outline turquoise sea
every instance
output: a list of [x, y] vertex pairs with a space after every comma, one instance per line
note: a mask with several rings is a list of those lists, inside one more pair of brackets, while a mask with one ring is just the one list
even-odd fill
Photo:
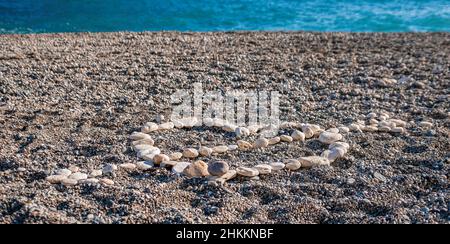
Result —
[[202, 31], [275, 30], [338, 31], [367, 32], [444, 31], [450, 31], [450, 0], [291, 0], [0, 0], [0, 33], [81, 32], [140, 31]]

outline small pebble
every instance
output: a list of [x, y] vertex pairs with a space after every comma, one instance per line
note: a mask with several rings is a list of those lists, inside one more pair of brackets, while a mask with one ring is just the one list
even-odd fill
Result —
[[199, 156], [199, 154], [197, 150], [193, 148], [187, 148], [183, 150], [183, 157], [190, 158], [195, 158]]
[[192, 163], [186, 162], [180, 162], [178, 163], [174, 166], [172, 168], [172, 173], [179, 175], [181, 175], [185, 169], [187, 167]]
[[216, 176], [221, 176], [225, 174], [229, 171], [229, 166], [226, 162], [222, 161], [217, 161], [210, 163], [208, 166], [208, 171], [211, 175]]
[[120, 164], [119, 166], [120, 168], [128, 170], [132, 170], [136, 169], [136, 165], [132, 163], [123, 163], [125, 164]]
[[292, 137], [294, 141], [305, 141], [305, 137], [306, 138], [304, 133], [297, 130], [294, 130], [291, 136]]
[[66, 178], [65, 180], [64, 178], [61, 182], [62, 185], [67, 186], [74, 186], [78, 184], [78, 180], [74, 179]]
[[285, 164], [280, 162], [275, 162], [277, 163], [271, 163], [270, 165], [272, 169], [272, 171], [278, 171], [283, 169], [287, 166]]
[[303, 157], [299, 158], [299, 162], [301, 163], [302, 167], [308, 168], [316, 166], [325, 165], [330, 165], [330, 163], [328, 159], [323, 157], [317, 156], [311, 156], [307, 157]]
[[151, 122], [146, 123], [142, 128], [141, 131], [143, 133], [150, 133], [158, 130], [159, 126], [155, 123]]
[[269, 145], [269, 141], [265, 138], [260, 138], [256, 140], [254, 144], [254, 148], [264, 148], [268, 146]]
[[88, 175], [84, 173], [79, 172], [71, 174], [68, 178], [71, 179], [78, 180], [76, 181], [84, 180], [88, 178]]
[[170, 161], [170, 157], [164, 154], [157, 154], [159, 155], [155, 155], [153, 158], [153, 163], [155, 164], [159, 164], [166, 161]]
[[281, 141], [286, 142], [293, 142], [293, 138], [291, 136], [285, 135], [281, 135], [280, 137]]
[[110, 186], [114, 185], [115, 184], [114, 181], [111, 180], [106, 178], [103, 178], [102, 180], [101, 178], [99, 182], [105, 185]]
[[213, 151], [213, 149], [208, 147], [203, 146], [203, 148], [202, 146], [199, 150], [199, 154], [202, 156], [207, 157], [212, 155]]
[[52, 175], [47, 177], [46, 176], [46, 181], [47, 181], [52, 184], [57, 184], [61, 183], [64, 179], [67, 179], [67, 176], [61, 175]]
[[286, 160], [286, 168], [292, 171], [295, 171], [301, 168], [301, 164], [300, 161], [299, 161], [295, 159], [288, 159], [290, 160]]
[[136, 165], [137, 169], [144, 171], [147, 170], [151, 169], [155, 166], [154, 165], [152, 162], [144, 161], [139, 161], [141, 162], [137, 162]]
[[77, 166], [72, 165], [72, 167], [71, 165], [68, 169], [73, 173], [79, 172], [80, 168]]
[[340, 140], [342, 140], [343, 136], [342, 135], [338, 133], [334, 133], [325, 131], [326, 132], [322, 132], [319, 137], [319, 141], [325, 144], [331, 144]]
[[259, 175], [259, 171], [256, 169], [254, 169], [246, 167], [240, 167], [236, 169], [237, 174], [243, 176], [247, 177], [251, 177], [258, 176]]
[[255, 165], [254, 169], [258, 170], [259, 174], [264, 175], [273, 173], [272, 172], [272, 167], [270, 165], [266, 164], [261, 164], [256, 166]]
[[90, 174], [90, 177], [97, 177], [102, 175], [103, 173], [103, 171], [101, 170], [92, 170]]
[[208, 166], [205, 162], [201, 161], [197, 161], [189, 165], [183, 170], [183, 174], [190, 178], [203, 177], [208, 176], [209, 174], [208, 170]]
[[150, 140], [152, 139], [150, 135], [140, 132], [133, 132], [130, 136], [129, 138], [132, 140], [136, 141], [139, 140]]
[[174, 128], [175, 126], [173, 122], [169, 122], [161, 124], [158, 126], [158, 130], [170, 130]]
[[268, 141], [269, 146], [270, 145], [274, 145], [279, 143], [280, 141], [281, 143], [281, 138], [277, 136], [277, 137], [270, 138]]
[[248, 150], [252, 148], [254, 146], [249, 142], [241, 140], [240, 140], [236, 142], [238, 143], [237, 144], [240, 149], [244, 150]]
[[108, 174], [112, 174], [116, 169], [117, 171], [117, 166], [112, 164], [105, 164], [102, 170], [102, 173], [106, 175]]
[[228, 151], [229, 150], [228, 146], [217, 146], [213, 148], [213, 152], [216, 153], [224, 153]]
[[170, 160], [175, 161], [181, 159], [183, 156], [184, 155], [180, 152], [176, 152], [174, 153], [173, 153], [169, 155]]
[[68, 169], [60, 169], [56, 171], [55, 174], [58, 175], [62, 175], [67, 177], [71, 175], [72, 173], [72, 171]]

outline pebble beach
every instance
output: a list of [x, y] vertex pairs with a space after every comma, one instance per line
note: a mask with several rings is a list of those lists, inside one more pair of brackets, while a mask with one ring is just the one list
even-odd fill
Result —
[[[0, 223], [330, 223], [449, 223], [450, 100], [450, 33], [365, 33], [261, 32], [227, 32], [205, 33], [153, 32], [134, 33], [99, 33], [0, 35]], [[281, 120], [289, 122], [274, 138], [260, 139], [251, 129], [217, 125], [194, 126], [170, 121], [172, 106], [170, 96], [179, 89], [192, 89], [193, 83], [201, 83], [205, 91], [254, 90], [258, 89], [280, 92]]]

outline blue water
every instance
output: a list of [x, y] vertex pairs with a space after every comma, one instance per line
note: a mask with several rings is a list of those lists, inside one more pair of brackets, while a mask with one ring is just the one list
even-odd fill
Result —
[[184, 31], [224, 31], [247, 30], [286, 30], [370, 32], [374, 31], [393, 32], [416, 31], [450, 31], [450, 0], [292, 0], [0, 0], [0, 33], [80, 32], [141, 31], [167, 31], [171, 30]]

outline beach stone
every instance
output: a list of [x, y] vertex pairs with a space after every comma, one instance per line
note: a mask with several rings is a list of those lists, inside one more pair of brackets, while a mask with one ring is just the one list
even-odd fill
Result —
[[379, 126], [378, 131], [383, 132], [390, 132], [392, 130], [391, 127], [383, 126], [381, 127], [380, 128]]
[[134, 148], [137, 151], [153, 151], [157, 149], [157, 148], [152, 145], [148, 144], [137, 144], [139, 145], [135, 145]]
[[174, 129], [175, 126], [173, 122], [168, 122], [161, 124], [158, 126], [158, 130], [170, 130]]
[[287, 166], [283, 163], [279, 162], [274, 162], [276, 163], [271, 163], [270, 166], [272, 167], [272, 171], [278, 171], [283, 169]]
[[386, 182], [387, 180], [387, 178], [381, 174], [377, 172], [375, 172], [374, 175], [375, 178], [383, 182]]
[[343, 147], [341, 148], [345, 149], [345, 153], [348, 153], [346, 152], [350, 149], [350, 145], [348, 143], [344, 142], [336, 142], [334, 143], [329, 145], [329, 148], [330, 150], [337, 147]]
[[236, 137], [240, 138], [249, 136], [250, 134], [250, 130], [248, 128], [242, 127], [237, 127], [235, 131]]
[[47, 177], [46, 176], [46, 181], [47, 181], [52, 184], [57, 184], [61, 183], [64, 179], [67, 179], [67, 176], [63, 175], [52, 175]]
[[150, 133], [158, 130], [159, 128], [159, 127], [156, 123], [150, 122], [147, 123], [142, 127], [141, 132], [144, 133]]
[[258, 176], [259, 175], [259, 171], [256, 169], [245, 167], [238, 167], [236, 170], [237, 174], [243, 176], [247, 177], [251, 177]]
[[141, 140], [133, 141], [132, 144], [135, 149], [135, 151], [136, 149], [137, 151], [136, 146], [141, 145], [146, 145], [153, 146], [154, 144], [154, 140], [152, 139], [143, 139]]
[[132, 170], [136, 169], [136, 165], [132, 163], [122, 163], [124, 164], [120, 164], [119, 167], [120, 168], [128, 170]]
[[339, 129], [337, 128], [329, 128], [331, 129], [327, 129], [326, 132], [335, 133], [339, 133]]
[[372, 119], [377, 118], [377, 114], [373, 112], [369, 113], [366, 117], [369, 119]]
[[197, 161], [189, 165], [183, 170], [183, 174], [190, 178], [204, 177], [209, 175], [208, 169], [208, 165], [204, 162], [202, 161]]
[[219, 179], [223, 179], [224, 181], [228, 181], [234, 179], [237, 175], [237, 171], [235, 170], [229, 170], [228, 172], [218, 178]]
[[350, 125], [349, 126], [350, 131], [357, 132], [362, 132], [361, 127], [361, 125], [355, 123]]
[[68, 178], [71, 179], [78, 180], [76, 181], [84, 180], [88, 178], [88, 175], [84, 173], [79, 172], [71, 174]]
[[102, 173], [105, 174], [105, 175], [114, 173], [115, 170], [117, 170], [117, 166], [112, 164], [105, 164], [102, 170]]
[[180, 129], [184, 128], [185, 124], [184, 126], [184, 123], [179, 120], [174, 120], [176, 121], [172, 121], [174, 125], [175, 128]]
[[111, 186], [115, 184], [116, 183], [112, 180], [105, 178], [101, 179], [100, 178], [99, 182], [107, 186]]
[[345, 148], [341, 147], [335, 147], [330, 150], [326, 150], [330, 152], [327, 153], [327, 155], [322, 155], [327, 158], [330, 162], [331, 163], [340, 158], [344, 157], [344, 156], [346, 153]]
[[286, 142], [293, 142], [293, 138], [291, 136], [285, 135], [281, 135], [280, 137], [281, 141]]
[[72, 173], [74, 173], [79, 172], [80, 168], [77, 166], [73, 165], [68, 168]]
[[331, 144], [338, 141], [343, 139], [343, 136], [341, 134], [337, 133], [330, 132], [324, 131], [326, 132], [322, 132], [319, 137], [319, 141], [325, 144]]
[[213, 152], [216, 153], [224, 153], [228, 151], [228, 149], [229, 151], [228, 146], [217, 146], [213, 148]]
[[103, 171], [101, 170], [92, 170], [90, 174], [91, 175], [89, 176], [94, 178], [102, 175], [103, 173]]
[[213, 151], [213, 149], [205, 146], [201, 147], [199, 150], [199, 154], [202, 156], [207, 157], [212, 155]]
[[186, 162], [179, 162], [174, 166], [172, 168], [172, 173], [179, 175], [181, 175], [185, 169], [186, 168], [192, 163]]
[[203, 120], [203, 124], [207, 127], [213, 127], [214, 125], [214, 120], [211, 118], [204, 118]]
[[349, 128], [345, 126], [340, 126], [342, 127], [338, 127], [338, 131], [339, 133], [346, 134], [350, 132], [350, 129]]
[[129, 138], [134, 141], [141, 140], [150, 140], [152, 139], [150, 135], [140, 132], [133, 132], [130, 136]]
[[280, 142], [281, 142], [281, 138], [277, 136], [277, 137], [270, 138], [268, 141], [269, 146], [270, 145], [274, 145]]
[[176, 152], [174, 153], [173, 153], [169, 155], [170, 160], [175, 161], [181, 159], [183, 156], [184, 155], [180, 152]]
[[306, 139], [309, 139], [313, 137], [315, 133], [313, 129], [312, 128], [308, 126], [304, 126], [303, 128], [302, 126], [302, 131], [304, 134]]
[[151, 147], [151, 148], [144, 150], [138, 152], [138, 157], [139, 157], [145, 160], [152, 161], [154, 156], [155, 156], [161, 153], [160, 149], [156, 147]]
[[419, 125], [420, 127], [429, 129], [429, 128], [433, 127], [433, 124], [430, 122], [423, 121], [419, 123]]
[[254, 144], [254, 148], [264, 148], [268, 146], [269, 144], [269, 140], [268, 140], [265, 138], [260, 138], [256, 140]]
[[170, 157], [164, 154], [157, 154], [159, 155], [155, 155], [155, 157], [153, 159], [153, 163], [155, 164], [159, 164], [165, 161], [170, 161]]
[[232, 144], [233, 145], [228, 145], [228, 151], [234, 151], [238, 149], [240, 147], [238, 145]]
[[143, 171], [147, 170], [152, 169], [154, 166], [153, 162], [144, 161], [140, 161], [136, 163], [137, 170], [138, 169]]
[[378, 125], [380, 122], [378, 120], [374, 119], [370, 119], [369, 122], [370, 125]]
[[394, 127], [396, 128], [392, 128], [391, 132], [396, 133], [404, 133], [405, 131], [405, 129], [401, 127]]
[[95, 178], [87, 178], [89, 179], [81, 180], [77, 183], [83, 184], [90, 185], [95, 185], [99, 183], [99, 180]]
[[376, 132], [378, 131], [378, 127], [373, 125], [369, 125], [371, 126], [362, 126], [361, 129], [366, 132]]
[[183, 150], [183, 156], [187, 158], [195, 158], [199, 156], [199, 154], [197, 150], [193, 148], [187, 148]]
[[289, 159], [287, 160], [286, 161], [286, 168], [292, 171], [295, 171], [301, 168], [302, 165], [301, 165], [300, 161], [299, 161], [295, 159]]
[[291, 133], [291, 137], [292, 137], [294, 141], [305, 141], [305, 140], [306, 137], [304, 133], [297, 130], [294, 130], [292, 134]]
[[161, 167], [170, 168], [168, 167], [173, 167], [178, 163], [180, 162], [177, 161], [163, 161], [160, 165]]
[[71, 175], [72, 173], [73, 172], [68, 169], [60, 169], [56, 171], [55, 174], [58, 175], [66, 176], [67, 177]]
[[407, 126], [407, 122], [397, 119], [391, 119], [388, 121], [394, 123], [396, 127], [405, 127]]
[[221, 176], [228, 172], [229, 170], [229, 166], [226, 162], [222, 161], [217, 161], [210, 163], [208, 166], [208, 173], [214, 176]]
[[62, 185], [67, 186], [74, 186], [78, 184], [78, 180], [69, 178], [65, 178], [67, 179], [63, 179], [61, 182]]
[[311, 156], [307, 157], [303, 157], [299, 158], [299, 162], [301, 163], [302, 167], [308, 168], [316, 166], [325, 165], [330, 165], [330, 163], [328, 159], [323, 157], [317, 156]]
[[237, 140], [237, 144], [240, 149], [245, 150], [249, 150], [254, 146], [249, 142], [241, 140], [239, 140], [238, 142]]
[[259, 174], [264, 175], [273, 173], [272, 172], [272, 167], [270, 165], [266, 164], [261, 164], [256, 166], [255, 165], [254, 169], [258, 170]]

